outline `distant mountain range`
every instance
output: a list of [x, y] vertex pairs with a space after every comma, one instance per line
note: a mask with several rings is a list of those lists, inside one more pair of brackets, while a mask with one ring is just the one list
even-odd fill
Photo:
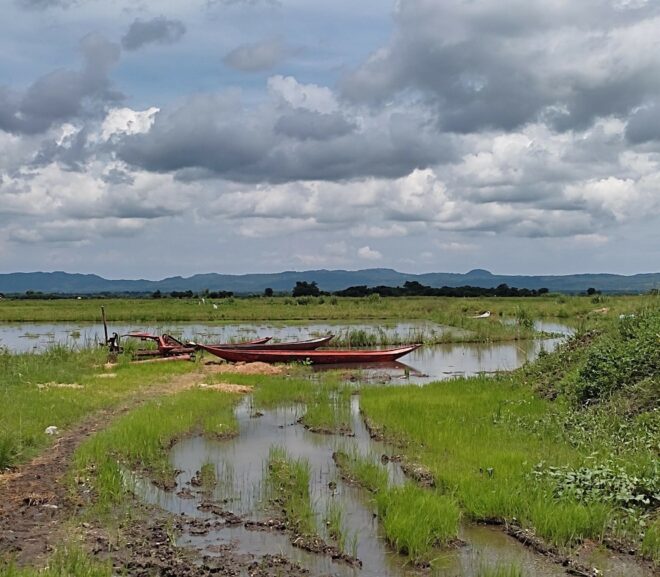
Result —
[[356, 285], [379, 286], [400, 286], [407, 281], [416, 281], [431, 287], [456, 287], [465, 285], [490, 288], [504, 283], [511, 287], [533, 289], [546, 288], [553, 292], [577, 293], [592, 287], [603, 292], [626, 293], [638, 293], [660, 288], [660, 273], [639, 274], [628, 276], [612, 274], [586, 274], [555, 276], [528, 276], [496, 275], [486, 270], [476, 269], [465, 274], [453, 273], [433, 273], [415, 274], [403, 273], [390, 269], [377, 268], [353, 271], [335, 270], [288, 271], [279, 273], [234, 275], [212, 273], [195, 275], [187, 278], [177, 276], [156, 281], [148, 280], [109, 280], [93, 274], [75, 274], [63, 272], [37, 272], [0, 274], [0, 292], [9, 294], [30, 291], [49, 293], [80, 294], [109, 293], [147, 293], [159, 290], [163, 293], [174, 291], [231, 291], [237, 294], [261, 293], [268, 287], [277, 292], [290, 292], [297, 281], [316, 282], [322, 291], [338, 291]]

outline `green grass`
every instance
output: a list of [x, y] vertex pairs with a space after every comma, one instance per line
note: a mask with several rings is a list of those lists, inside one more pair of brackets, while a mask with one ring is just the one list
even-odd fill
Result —
[[388, 475], [386, 469], [379, 464], [374, 456], [369, 457], [361, 455], [354, 451], [347, 453], [343, 451], [336, 451], [333, 456], [335, 462], [346, 478], [373, 493], [386, 490], [388, 486]]
[[[548, 402], [534, 397], [530, 390], [509, 377], [459, 379], [424, 387], [369, 388], [362, 392], [362, 406], [369, 418], [383, 426], [388, 437], [405, 444], [408, 457], [429, 466], [440, 489], [455, 497], [467, 514], [475, 520], [516, 519], [535, 528], [541, 536], [561, 545], [571, 545], [586, 537], [600, 539], [609, 513], [608, 507], [595, 503], [566, 502], [560, 505], [556, 503], [548, 486], [529, 482], [532, 466], [542, 460], [553, 464], [581, 463], [584, 457], [576, 449], [561, 441], [561, 432], [544, 430], [536, 435], [523, 425], [529, 422], [544, 421], [549, 409]], [[502, 419], [503, 410], [508, 417]]]
[[[548, 318], [580, 319], [585, 327], [610, 320], [643, 306], [657, 306], [657, 298], [646, 296], [600, 296], [598, 302], [586, 297], [558, 295], [532, 298], [477, 298], [473, 299], [434, 297], [384, 298], [376, 300], [365, 298], [309, 298], [299, 305], [298, 300], [284, 297], [268, 298], [236, 298], [217, 301], [218, 308], [214, 309], [209, 302], [202, 306], [197, 299], [111, 299], [15, 300], [5, 299], [0, 302], [0, 322], [50, 322], [61, 321], [100, 322], [100, 306], [105, 305], [109, 322], [199, 322], [222, 323], [240, 321], [273, 321], [296, 322], [333, 321], [396, 321], [425, 320], [469, 331], [470, 335], [456, 333], [452, 337], [433, 335], [412, 335], [416, 341], [421, 337], [429, 342], [467, 340], [483, 342], [531, 337], [528, 320]], [[490, 319], [473, 319], [469, 317], [488, 309], [493, 313]], [[347, 338], [371, 344], [373, 336], [355, 335]], [[503, 317], [524, 322], [506, 326], [499, 322]], [[592, 312], [603, 308], [609, 309], [605, 314]]]
[[[27, 460], [52, 443], [55, 438], [44, 433], [46, 427], [53, 425], [63, 431], [80, 421], [87, 415], [102, 408], [115, 405], [128, 395], [166, 381], [172, 376], [195, 370], [194, 363], [180, 363], [133, 365], [123, 362], [112, 368], [111, 372], [117, 375], [113, 378], [102, 378], [107, 371], [102, 367], [107, 355], [99, 349], [70, 350], [63, 347], [54, 347], [41, 354], [28, 353], [14, 354], [0, 350], [0, 456], [0, 469], [15, 466]], [[52, 384], [75, 384], [83, 388], [56, 387]]]
[[643, 555], [651, 559], [656, 565], [660, 566], [660, 518], [658, 518], [647, 529], [641, 545], [641, 551]]
[[113, 575], [112, 566], [108, 563], [104, 563], [92, 558], [78, 546], [65, 546], [56, 550], [49, 560], [46, 568], [40, 569], [29, 567], [20, 567], [9, 563], [3, 564], [0, 560], [0, 577], [109, 577]]
[[322, 385], [318, 386], [313, 397], [307, 404], [307, 409], [301, 421], [307, 427], [314, 431], [332, 433], [351, 434], [350, 397], [353, 390], [350, 386], [341, 385], [337, 389], [332, 381], [329, 387], [325, 379]]
[[430, 563], [437, 548], [447, 544], [457, 537], [460, 511], [454, 499], [449, 496], [426, 490], [408, 483], [404, 486], [379, 491], [376, 495], [377, 509], [387, 541], [398, 552], [409, 557], [414, 564], [419, 565]]
[[316, 532], [315, 515], [310, 496], [309, 487], [311, 469], [308, 461], [304, 459], [294, 459], [290, 457], [284, 448], [273, 446], [270, 450], [267, 465], [266, 483], [268, 500], [282, 512], [287, 523], [295, 533], [305, 536], [315, 536]]
[[476, 577], [523, 577], [522, 569], [517, 564], [498, 564], [494, 566], [490, 566], [482, 564], [478, 569]]
[[345, 478], [369, 491], [373, 496], [373, 500], [387, 541], [394, 550], [409, 557], [414, 565], [426, 565], [431, 563], [439, 548], [445, 546], [457, 537], [461, 513], [456, 501], [450, 496], [434, 491], [421, 488], [409, 483], [399, 487], [389, 487], [387, 470], [372, 456], [363, 456], [355, 452], [348, 453], [339, 450], [333, 456], [336, 463]]
[[146, 474], [160, 485], [172, 486], [174, 471], [168, 457], [169, 450], [176, 440], [188, 434], [199, 434], [222, 437], [235, 434], [238, 428], [232, 409], [241, 397], [212, 390], [192, 389], [146, 403], [113, 423], [80, 446], [74, 456], [74, 468], [76, 477], [85, 479], [95, 492], [98, 513], [106, 513], [122, 501], [126, 490], [122, 481], [121, 466]]
[[[428, 466], [440, 490], [456, 498], [463, 510], [474, 520], [516, 521], [557, 546], [569, 548], [587, 538], [599, 541], [609, 534], [636, 543], [643, 537], [647, 549], [652, 550], [656, 539], [653, 528], [640, 538], [638, 519], [657, 510], [660, 481], [657, 459], [660, 449], [660, 432], [656, 394], [653, 402], [650, 384], [658, 385], [658, 367], [650, 354], [634, 367], [602, 355], [603, 343], [611, 346], [622, 326], [615, 322], [592, 342], [574, 342], [507, 377], [458, 379], [423, 387], [374, 387], [363, 389], [361, 405], [368, 418], [383, 428], [387, 437], [402, 446], [408, 458]], [[584, 410], [573, 392], [589, 382], [607, 382], [606, 394], [596, 397], [596, 405]], [[643, 343], [659, 325], [637, 313], [639, 329], [622, 348], [635, 352], [635, 342]], [[535, 389], [551, 396], [559, 395], [555, 402], [536, 397]]]

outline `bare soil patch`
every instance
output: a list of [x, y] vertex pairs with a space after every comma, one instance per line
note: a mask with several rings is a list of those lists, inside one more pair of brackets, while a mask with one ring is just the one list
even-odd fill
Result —
[[271, 375], [277, 375], [286, 373], [284, 367], [261, 362], [243, 363], [221, 363], [214, 361], [206, 361], [205, 366], [210, 368], [211, 372], [218, 373], [256, 374]]

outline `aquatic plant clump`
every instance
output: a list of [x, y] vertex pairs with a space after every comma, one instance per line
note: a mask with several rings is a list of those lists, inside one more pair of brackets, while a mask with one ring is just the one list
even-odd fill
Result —
[[267, 492], [270, 502], [280, 510], [293, 531], [304, 536], [311, 536], [316, 534], [315, 514], [311, 502], [309, 491], [309, 484], [311, 472], [309, 461], [302, 459], [294, 459], [290, 457], [284, 448], [275, 446], [270, 449], [267, 465]]

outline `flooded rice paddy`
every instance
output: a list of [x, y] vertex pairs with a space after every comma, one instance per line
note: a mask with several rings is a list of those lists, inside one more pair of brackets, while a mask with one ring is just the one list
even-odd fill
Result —
[[[344, 366], [351, 369], [363, 369], [364, 376], [392, 383], [397, 382], [425, 383], [453, 377], [512, 370], [537, 357], [541, 350], [551, 351], [573, 330], [560, 322], [536, 322], [536, 329], [554, 335], [549, 338], [496, 343], [459, 343], [427, 345], [402, 358], [401, 362], [380, 366]], [[110, 325], [110, 331], [122, 334], [140, 330], [157, 333], [168, 332], [185, 340], [195, 340], [201, 342], [227, 342], [250, 339], [259, 336], [272, 336], [274, 341], [306, 339], [330, 333], [341, 335], [351, 330], [402, 338], [410, 338], [419, 335], [436, 336], [451, 332], [457, 335], [460, 329], [424, 322], [401, 323], [323, 323], [284, 325], [262, 323], [217, 325], [198, 323], [175, 323], [164, 326], [132, 324]], [[103, 326], [98, 324], [62, 323], [1, 323], [0, 328], [0, 346], [15, 352], [27, 352], [40, 351], [57, 344], [74, 347], [90, 346], [103, 340]]]
[[[209, 555], [223, 546], [233, 546], [238, 551], [257, 555], [281, 554], [309, 569], [312, 575], [387, 577], [418, 575], [421, 571], [406, 563], [406, 559], [389, 550], [380, 530], [374, 508], [366, 491], [343, 482], [332, 457], [334, 451], [357, 452], [381, 464], [380, 455], [393, 455], [391, 448], [370, 438], [359, 413], [359, 397], [353, 397], [351, 405], [352, 437], [312, 433], [297, 422], [304, 412], [304, 407], [289, 407], [265, 412], [256, 418], [249, 397], [236, 410], [240, 431], [236, 439], [217, 441], [196, 437], [179, 442], [171, 452], [171, 463], [179, 472], [175, 491], [164, 491], [143, 480], [127, 475], [127, 481], [144, 500], [186, 518], [212, 521], [199, 531], [200, 523], [184, 523], [193, 530], [184, 531], [177, 544], [197, 549], [202, 555]], [[273, 514], [265, 497], [265, 478], [270, 447], [285, 447], [290, 457], [307, 460], [311, 469], [309, 488], [319, 534], [327, 539], [323, 520], [330, 506], [340, 506], [349, 555], [355, 555], [362, 563], [360, 568], [327, 555], [311, 553], [293, 545], [289, 534], [276, 530], [255, 530], [254, 523], [272, 520]], [[549, 577], [567, 574], [562, 568], [534, 553], [496, 528], [465, 524], [461, 530], [461, 546], [439, 550], [431, 572], [438, 576], [477, 576], [484, 566], [514, 565], [530, 576]], [[194, 488], [194, 476], [209, 463], [214, 467], [218, 483], [211, 493]], [[240, 517], [242, 521], [215, 523], [218, 515], [208, 511], [210, 501]], [[397, 464], [390, 461], [385, 464], [392, 486], [404, 483], [404, 475]]]
[[[396, 462], [380, 457], [396, 453], [392, 447], [371, 439], [361, 417], [358, 395], [351, 398], [351, 436], [312, 433], [298, 422], [306, 409], [301, 405], [256, 412], [249, 396], [235, 409], [240, 431], [235, 438], [225, 441], [194, 437], [179, 442], [171, 451], [171, 463], [178, 473], [174, 490], [166, 491], [130, 473], [124, 477], [128, 487], [146, 502], [158, 506], [184, 520], [179, 525], [183, 530], [176, 544], [194, 549], [207, 558], [229, 546], [237, 552], [257, 556], [282, 555], [309, 570], [311, 575], [333, 575], [341, 577], [409, 577], [413, 575], [432, 575], [438, 577], [478, 577], [487, 569], [514, 570], [527, 577], [551, 577], [567, 575], [566, 569], [507, 535], [501, 528], [463, 523], [459, 535], [460, 543], [438, 550], [430, 569], [416, 568], [388, 547], [379, 524], [375, 508], [367, 491], [344, 481], [333, 459], [335, 450], [367, 457], [387, 470], [390, 486], [396, 486], [405, 482], [404, 473]], [[360, 564], [351, 564], [323, 553], [313, 553], [294, 545], [295, 538], [272, 520], [279, 514], [269, 506], [266, 487], [269, 453], [273, 447], [284, 447], [291, 458], [308, 461], [311, 471], [309, 488], [318, 536], [330, 542], [325, 520], [329, 509], [340, 508], [347, 555], [359, 559]], [[601, 558], [599, 565], [603, 575], [613, 577], [643, 577], [649, 574], [633, 563], [620, 558]], [[204, 468], [210, 466], [215, 473], [216, 485], [202, 489], [196, 480]]]

